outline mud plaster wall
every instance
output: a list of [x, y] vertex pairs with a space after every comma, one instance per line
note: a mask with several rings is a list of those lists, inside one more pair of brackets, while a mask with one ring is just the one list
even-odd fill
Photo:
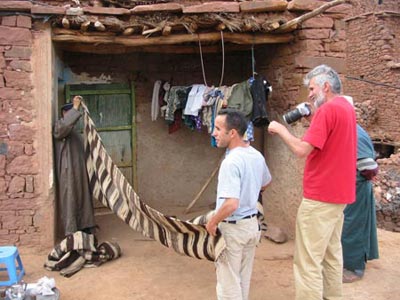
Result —
[[[172, 85], [190, 85], [196, 83], [203, 83], [200, 59], [198, 55], [149, 54], [111, 55], [92, 55], [73, 53], [64, 53], [59, 57], [69, 75], [65, 83], [90, 82], [104, 81], [123, 82], [134, 81], [135, 85], [137, 108], [137, 151], [138, 193], [142, 200], [164, 213], [172, 215], [181, 215], [185, 208], [194, 198], [213, 171], [224, 152], [220, 149], [212, 148], [210, 144], [210, 137], [205, 128], [202, 132], [192, 131], [184, 126], [175, 133], [169, 134], [167, 125], [164, 119], [160, 117], [154, 122], [151, 121], [150, 109], [154, 82], [159, 79], [172, 80]], [[224, 84], [228, 85], [248, 79], [251, 73], [250, 54], [233, 53], [226, 55], [224, 78]], [[221, 54], [204, 55], [207, 84], [212, 85], [219, 85], [221, 69]], [[216, 176], [193, 209], [194, 213], [210, 209], [215, 200]]]

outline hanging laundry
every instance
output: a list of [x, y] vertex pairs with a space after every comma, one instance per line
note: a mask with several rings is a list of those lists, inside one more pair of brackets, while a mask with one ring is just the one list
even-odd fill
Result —
[[247, 129], [245, 133], [243, 138], [246, 142], [250, 142], [254, 141], [254, 127], [252, 121], [249, 121], [248, 124]]
[[206, 89], [206, 86], [202, 84], [194, 84], [191, 88], [190, 92], [189, 92], [187, 100], [184, 111], [184, 115], [198, 116], [203, 104], [203, 96]]
[[161, 80], [157, 80], [154, 84], [152, 97], [151, 110], [151, 120], [153, 121], [157, 120], [159, 112], [159, 97], [161, 85], [162, 84]]
[[232, 92], [228, 100], [228, 108], [236, 109], [240, 111], [245, 115], [248, 120], [250, 120], [253, 108], [253, 101], [250, 90], [250, 85], [248, 81], [247, 80], [237, 84], [234, 84], [232, 88]]
[[253, 107], [251, 119], [255, 127], [260, 127], [265, 126], [269, 124], [269, 121], [267, 111], [266, 104], [270, 90], [272, 92], [272, 88], [269, 82], [263, 77], [258, 75], [252, 79], [250, 85], [250, 89], [253, 101]]
[[185, 107], [188, 95], [190, 91], [191, 87], [183, 86], [172, 86], [169, 90], [168, 94], [165, 95], [168, 96], [166, 100], [164, 99], [166, 101], [167, 105], [166, 104], [165, 120], [170, 123], [174, 123], [174, 115], [175, 111], [179, 109], [183, 109]]

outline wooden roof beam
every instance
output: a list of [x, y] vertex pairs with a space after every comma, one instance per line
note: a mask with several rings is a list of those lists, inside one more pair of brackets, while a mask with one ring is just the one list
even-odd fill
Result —
[[[193, 34], [177, 34], [173, 35], [152, 37], [134, 36], [97, 35], [84, 35], [72, 30], [60, 30], [54, 29], [52, 40], [55, 42], [77, 43], [101, 45], [114, 44], [124, 45], [129, 47], [142, 46], [167, 45], [172, 45], [197, 42], [200, 41], [205, 43], [212, 42], [218, 42], [221, 40], [221, 36], [220, 32], [216, 32]], [[287, 43], [293, 40], [293, 35], [289, 33], [276, 35], [265, 33], [260, 33], [250, 34], [225, 32], [223, 36], [224, 41], [230, 43], [242, 45], [272, 44], [279, 43]]]

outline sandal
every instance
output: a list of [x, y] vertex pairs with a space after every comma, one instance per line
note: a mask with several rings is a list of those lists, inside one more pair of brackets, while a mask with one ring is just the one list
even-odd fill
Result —
[[362, 279], [362, 276], [357, 275], [355, 272], [345, 269], [344, 268], [343, 273], [342, 282], [345, 283], [351, 283]]

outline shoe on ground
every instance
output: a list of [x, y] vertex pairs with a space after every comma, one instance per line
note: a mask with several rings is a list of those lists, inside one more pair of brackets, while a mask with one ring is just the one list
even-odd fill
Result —
[[343, 275], [342, 282], [345, 283], [352, 283], [356, 281], [358, 281], [362, 279], [362, 276], [359, 275], [355, 272], [345, 269], [343, 271]]

